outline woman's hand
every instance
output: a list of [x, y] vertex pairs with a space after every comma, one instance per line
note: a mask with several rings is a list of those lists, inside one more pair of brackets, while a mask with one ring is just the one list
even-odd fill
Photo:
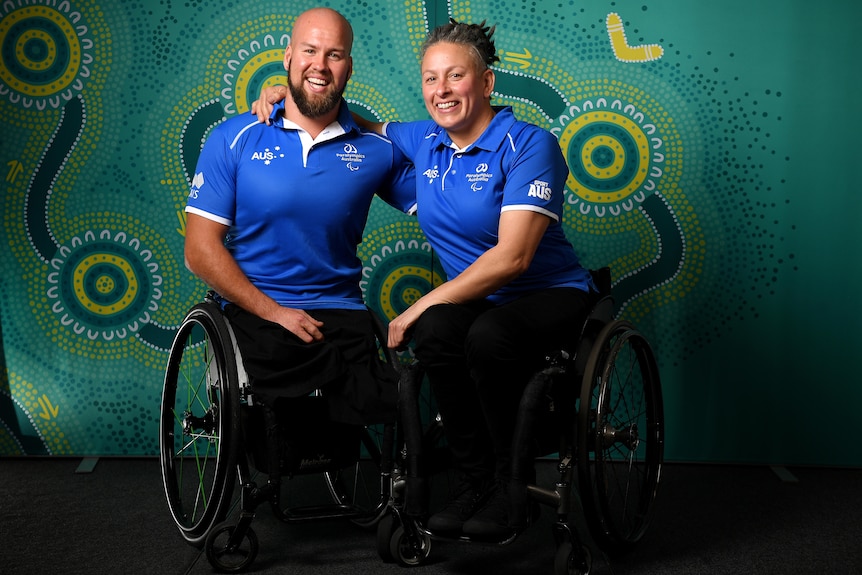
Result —
[[389, 323], [387, 346], [391, 349], [396, 350], [404, 350], [410, 342], [412, 327], [419, 318], [422, 312], [416, 313], [415, 305], [409, 308]]
[[264, 87], [261, 91], [259, 99], [253, 102], [251, 108], [251, 112], [257, 116], [258, 120], [262, 123], [269, 123], [270, 117], [275, 104], [281, 101], [286, 97], [287, 89], [285, 85], [275, 85], [268, 87]]

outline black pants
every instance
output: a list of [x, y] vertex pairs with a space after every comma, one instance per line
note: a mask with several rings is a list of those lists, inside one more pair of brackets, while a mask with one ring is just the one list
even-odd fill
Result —
[[426, 370], [438, 404], [446, 437], [456, 464], [464, 474], [477, 480], [493, 476], [509, 478], [511, 445], [521, 396], [530, 377], [542, 366], [547, 355], [577, 341], [581, 326], [589, 309], [589, 294], [575, 288], [557, 288], [540, 291], [506, 304], [495, 306], [486, 301], [463, 304], [445, 304], [431, 307], [421, 316], [414, 329], [415, 354]]
[[227, 305], [224, 312], [232, 325], [254, 395], [264, 401], [273, 401], [279, 397], [300, 397], [320, 388], [328, 400], [331, 418], [335, 421], [353, 424], [365, 424], [391, 422], [395, 421], [397, 396], [397, 372], [379, 359], [372, 318], [367, 310], [352, 310], [330, 309], [308, 311], [314, 318], [324, 322], [322, 329], [324, 341], [306, 343], [279, 325], [265, 320], [234, 305]]

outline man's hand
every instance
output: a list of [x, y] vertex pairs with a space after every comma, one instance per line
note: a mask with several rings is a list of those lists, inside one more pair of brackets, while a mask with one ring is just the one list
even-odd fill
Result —
[[253, 102], [251, 108], [251, 112], [257, 116], [258, 120], [262, 123], [269, 124], [271, 114], [275, 103], [282, 101], [286, 97], [287, 89], [285, 85], [275, 85], [268, 87], [264, 87], [261, 91], [259, 99]]
[[303, 310], [284, 307], [280, 307], [276, 315], [277, 316], [271, 320], [280, 325], [301, 339], [304, 343], [310, 343], [316, 341], [322, 341], [324, 337], [320, 329], [324, 324], [311, 316]]

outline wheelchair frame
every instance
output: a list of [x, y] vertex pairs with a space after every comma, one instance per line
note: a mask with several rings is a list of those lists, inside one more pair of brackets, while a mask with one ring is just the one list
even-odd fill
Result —
[[[165, 376], [160, 419], [160, 459], [164, 489], [171, 515], [183, 538], [191, 545], [204, 547], [211, 566], [222, 572], [240, 572], [251, 566], [259, 550], [258, 538], [251, 526], [257, 506], [268, 502], [276, 517], [287, 523], [336, 518], [347, 519], [361, 527], [373, 527], [387, 508], [393, 462], [394, 424], [367, 427], [341, 425], [355, 429], [347, 451], [354, 449], [356, 457], [339, 454], [340, 443], [333, 444], [336, 455], [328, 452], [324, 458], [309, 457], [285, 469], [284, 454], [285, 438], [271, 432], [282, 424], [275, 406], [254, 399], [231, 326], [210, 293], [204, 301], [194, 306], [182, 321], [172, 344]], [[331, 504], [281, 507], [282, 475], [305, 475], [322, 472]], [[267, 435], [263, 453], [254, 453], [244, 438], [251, 428], [248, 419], [261, 415]], [[385, 331], [379, 319], [369, 310], [375, 322], [375, 331], [383, 361], [397, 366], [397, 356], [385, 348]], [[236, 523], [224, 520], [235, 505], [235, 484], [239, 484], [239, 514]], [[252, 467], [267, 475], [266, 483], [258, 487]], [[367, 457], [359, 457], [360, 444], [352, 444], [353, 438], [364, 447]], [[365, 473], [373, 465], [375, 473]]]
[[[515, 524], [528, 524], [528, 500], [547, 505], [556, 511], [553, 533], [557, 548], [554, 565], [555, 575], [584, 575], [590, 572], [592, 561], [590, 548], [581, 542], [571, 516], [575, 508], [573, 497], [580, 497], [589, 531], [599, 548], [608, 553], [622, 552], [637, 543], [647, 531], [654, 509], [663, 461], [664, 419], [659, 375], [655, 357], [647, 340], [629, 321], [614, 319], [609, 268], [592, 271], [600, 291], [585, 322], [574, 350], [561, 350], [530, 380], [523, 394], [513, 442], [512, 483], [513, 512], [525, 514]], [[412, 566], [421, 564], [430, 554], [432, 539], [451, 539], [433, 534], [424, 526], [428, 516], [428, 475], [435, 471], [435, 444], [443, 434], [439, 417], [423, 430], [418, 404], [423, 377], [421, 365], [413, 364], [402, 377], [400, 393], [399, 440], [401, 458], [393, 471], [388, 510], [378, 524], [377, 541], [378, 555], [384, 560]], [[531, 450], [536, 424], [551, 412], [559, 425], [558, 466], [559, 480], [550, 488], [527, 484], [525, 477], [534, 455]], [[517, 538], [518, 534], [498, 544], [507, 544]]]

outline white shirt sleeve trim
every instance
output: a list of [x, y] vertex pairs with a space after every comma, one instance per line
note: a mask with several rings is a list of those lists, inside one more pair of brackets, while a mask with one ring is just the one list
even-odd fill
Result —
[[515, 205], [509, 205], [501, 207], [501, 212], [512, 211], [531, 211], [545, 215], [556, 221], [560, 220], [559, 216], [555, 213], [542, 207], [526, 204]]
[[232, 220], [213, 214], [191, 206], [187, 206], [185, 209], [186, 212], [195, 214], [215, 222], [228, 226], [232, 226], [233, 224]]

